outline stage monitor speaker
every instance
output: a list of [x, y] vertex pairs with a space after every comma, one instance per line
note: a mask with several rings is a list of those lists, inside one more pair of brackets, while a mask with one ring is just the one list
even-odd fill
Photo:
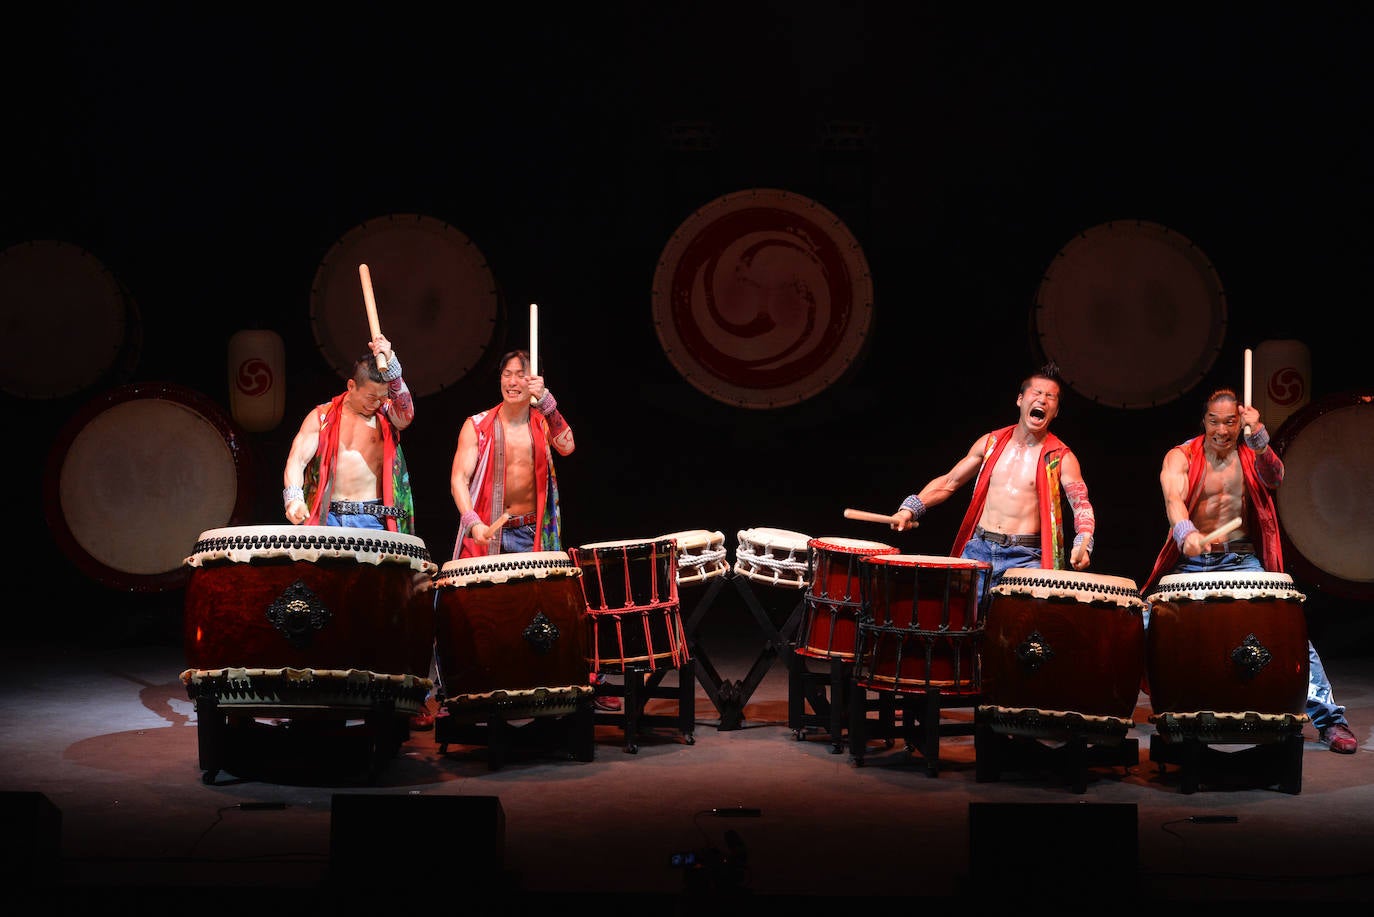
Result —
[[1133, 889], [1138, 879], [1138, 828], [1136, 804], [1044, 803], [969, 803], [969, 822], [971, 894], [988, 897], [1034, 897], [1037, 892], [1067, 893], [1071, 888], [1119, 897], [1123, 889]]
[[0, 844], [0, 882], [32, 888], [61, 885], [61, 812], [44, 794], [34, 791], [0, 791], [0, 824], [7, 826]]
[[445, 881], [469, 878], [475, 881], [500, 876], [504, 870], [505, 816], [498, 796], [333, 794], [331, 805], [329, 878], [335, 885], [394, 886], [398, 876], [423, 875], [441, 858]]

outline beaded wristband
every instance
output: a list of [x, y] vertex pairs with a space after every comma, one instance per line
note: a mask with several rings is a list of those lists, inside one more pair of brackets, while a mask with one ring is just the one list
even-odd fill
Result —
[[1244, 437], [1246, 443], [1252, 450], [1259, 451], [1265, 448], [1269, 443], [1269, 437], [1267, 430], [1264, 426], [1260, 426], [1259, 428]]
[[544, 394], [534, 406], [545, 416], [551, 415], [557, 408], [557, 403], [550, 391], [546, 390]]
[[304, 493], [302, 488], [297, 486], [287, 486], [282, 492], [284, 507], [289, 507], [296, 499], [304, 500]]
[[401, 377], [402, 373], [401, 365], [393, 350], [391, 357], [388, 361], [387, 368], [381, 372], [382, 379], [387, 382], [391, 382]]
[[463, 527], [469, 530], [476, 524], [481, 522], [480, 516], [473, 510], [468, 510], [462, 514], [460, 521]]
[[1182, 551], [1184, 543], [1188, 535], [1198, 532], [1196, 527], [1190, 519], [1184, 519], [1175, 524], [1172, 528], [1172, 537], [1180, 551]]
[[900, 508], [908, 510], [912, 515], [912, 520], [919, 520], [926, 511], [926, 507], [917, 494], [911, 494], [902, 503]]

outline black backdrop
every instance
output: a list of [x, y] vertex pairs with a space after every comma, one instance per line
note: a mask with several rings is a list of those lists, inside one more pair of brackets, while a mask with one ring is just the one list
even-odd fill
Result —
[[[1243, 350], [1267, 339], [1297, 338], [1311, 349], [1313, 398], [1371, 387], [1360, 331], [1369, 265], [1368, 14], [1346, 5], [1301, 10], [1284, 4], [1163, 5], [1126, 13], [923, 3], [598, 3], [585, 10], [404, 4], [346, 15], [336, 6], [218, 16], [170, 6], [140, 13], [71, 4], [59, 15], [20, 13], [4, 64], [8, 104], [0, 246], [56, 238], [94, 252], [133, 294], [141, 313], [143, 347], [130, 381], [183, 384], [228, 406], [225, 345], [235, 330], [267, 326], [286, 340], [287, 415], [277, 430], [243, 437], [253, 458], [251, 524], [280, 524], [280, 467], [300, 416], [343, 386], [316, 346], [308, 315], [312, 278], [329, 247], [354, 225], [393, 213], [422, 213], [462, 230], [486, 256], [508, 315], [495, 351], [526, 345], [525, 305], [540, 302], [541, 367], [577, 434], [578, 452], [558, 463], [568, 545], [702, 528], [723, 531], [733, 552], [737, 530], [757, 526], [888, 541], [887, 529], [841, 518], [844, 506], [886, 511], [953, 462], [986, 430], [1014, 420], [1017, 382], [1038, 362], [1029, 316], [1044, 269], [1074, 234], [1110, 220], [1152, 220], [1187, 236], [1213, 260], [1229, 304], [1225, 345], [1210, 373], [1182, 397], [1150, 409], [1114, 409], [1067, 391], [1056, 431], [1078, 451], [1100, 521], [1094, 571], [1142, 580], [1166, 531], [1156, 478], [1163, 451], [1195, 430], [1204, 394], [1218, 385], [1240, 386]], [[656, 261], [675, 227], [713, 197], [747, 188], [781, 188], [814, 198], [841, 218], [862, 244], [874, 279], [873, 338], [847, 377], [811, 400], [772, 411], [735, 408], [697, 392], [669, 363], [654, 331], [649, 294]], [[66, 641], [178, 637], [179, 593], [126, 593], [90, 581], [48, 536], [20, 541], [14, 628]], [[447, 476], [461, 418], [497, 401], [494, 364], [422, 399], [407, 438], [420, 534], [442, 562], [457, 529]], [[50, 400], [15, 399], [17, 534], [50, 513], [41, 486], [58, 432], [98, 391]], [[946, 554], [965, 503], [964, 493], [896, 543], [907, 553]], [[862, 152], [828, 153], [817, 140], [830, 120], [864, 123], [874, 139]], [[687, 155], [664, 144], [665, 129], [680, 120], [712, 124], [717, 148]], [[1365, 604], [1312, 597], [1315, 633], [1359, 619]], [[5, 340], [9, 349], [38, 347], [61, 361], [63, 341]], [[399, 356], [444, 344], [395, 338]], [[1359, 648], [1358, 631], [1341, 635], [1325, 653]]]

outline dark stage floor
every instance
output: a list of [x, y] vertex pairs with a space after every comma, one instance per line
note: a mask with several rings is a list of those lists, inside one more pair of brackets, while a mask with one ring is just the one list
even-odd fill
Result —
[[[790, 728], [787, 668], [780, 658], [765, 669], [768, 635], [726, 589], [695, 632], [717, 685], [694, 684], [688, 730], [672, 725], [684, 706], [672, 697], [651, 698], [646, 711], [663, 715], [629, 749], [623, 722], [597, 715], [589, 760], [581, 760], [555, 737], [538, 749], [525, 732], [495, 768], [486, 746], [451, 744], [443, 755], [432, 732], [414, 732], [368, 776], [368, 742], [321, 740], [313, 764], [283, 750], [278, 773], [204, 775], [199, 763], [197, 716], [179, 677], [185, 662], [178, 646], [66, 647], [47, 644], [7, 646], [0, 674], [8, 881], [45, 901], [90, 904], [137, 902], [154, 912], [314, 898], [335, 905], [378, 893], [411, 910], [489, 913], [562, 912], [630, 907], [710, 912], [814, 899], [925, 899], [1016, 898], [1119, 910], [1156, 902], [1316, 902], [1374, 900], [1374, 753], [1368, 746], [1374, 715], [1374, 661], [1327, 652], [1326, 664], [1363, 748], [1352, 757], [1330, 753], [1307, 725], [1300, 755], [1300, 792], [1215, 778], [1189, 793], [1184, 769], [1151, 761], [1150, 701], [1142, 694], [1128, 735], [1139, 747], [1081, 772], [1066, 766], [1066, 745], [1039, 741], [1049, 760], [979, 780], [971, 707], [944, 710], [934, 760], [869, 726], [861, 762], [816, 725]], [[753, 687], [743, 706], [730, 707], [730, 692]], [[674, 854], [690, 854], [706, 865], [673, 865]], [[684, 616], [695, 599], [683, 589]], [[678, 684], [671, 671], [659, 687]]]

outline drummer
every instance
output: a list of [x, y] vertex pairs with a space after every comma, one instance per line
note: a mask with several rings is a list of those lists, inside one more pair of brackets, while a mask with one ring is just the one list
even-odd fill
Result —
[[[568, 457], [575, 449], [574, 434], [542, 376], [530, 373], [530, 352], [516, 349], [500, 358], [500, 404], [465, 419], [460, 431], [451, 471], [451, 493], [461, 518], [453, 552], [454, 559], [491, 554], [562, 550], [559, 496], [552, 452]], [[598, 695], [594, 702], [600, 709], [620, 709], [619, 698]]]
[[[1234, 390], [1222, 388], [1208, 396], [1202, 419], [1202, 433], [1167, 451], [1159, 478], [1171, 531], [1141, 592], [1148, 596], [1164, 575], [1241, 571], [1283, 573], [1283, 558], [1273, 493], [1283, 481], [1285, 469], [1281, 459], [1269, 445], [1269, 436], [1254, 405], [1241, 405]], [[1353, 755], [1359, 744], [1345, 717], [1345, 708], [1333, 700], [1332, 688], [1318, 654], [1309, 639], [1309, 682], [1307, 712], [1321, 742], [1334, 752]], [[1226, 541], [1217, 540], [1217, 531], [1226, 531]], [[1234, 519], [1240, 527], [1228, 525]]]
[[[285, 515], [291, 523], [378, 529], [414, 534], [414, 519], [411, 489], [404, 455], [399, 443], [400, 433], [412, 423], [415, 413], [414, 401], [402, 377], [402, 368], [389, 341], [380, 334], [368, 342], [368, 351], [359, 357], [343, 393], [311, 410], [303, 420], [291, 446], [283, 471]], [[378, 356], [384, 359], [386, 370], [379, 369]]]
[[947, 501], [962, 485], [976, 479], [972, 498], [953, 545], [952, 555], [992, 564], [988, 587], [997, 585], [1006, 569], [1017, 567], [1065, 568], [1062, 494], [1068, 499], [1076, 533], [1068, 558], [1074, 570], [1088, 568], [1094, 546], [1095, 517], [1076, 455], [1048, 428], [1059, 412], [1061, 384], [1057, 365], [1049, 363], [1023, 380], [1016, 401], [1019, 412], [1018, 423], [982, 435], [950, 471], [936, 478], [903, 501], [890, 527], [901, 532], [914, 528], [927, 509]]

